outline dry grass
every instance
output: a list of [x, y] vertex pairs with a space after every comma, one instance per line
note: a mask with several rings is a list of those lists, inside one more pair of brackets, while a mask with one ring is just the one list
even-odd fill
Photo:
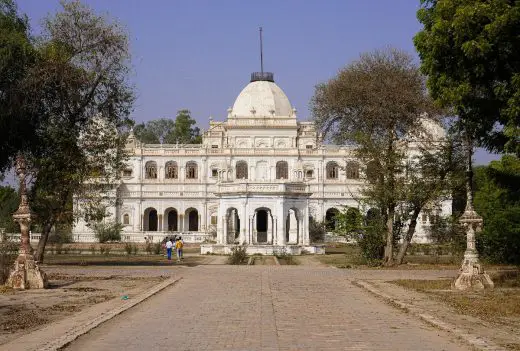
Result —
[[451, 280], [398, 280], [390, 282], [409, 289], [413, 289], [431, 295], [455, 308], [459, 313], [474, 316], [484, 320], [506, 324], [515, 323], [520, 323], [520, 270], [510, 270], [492, 274], [496, 289], [488, 290], [465, 292], [451, 291]]
[[174, 264], [178, 265], [195, 266], [199, 264], [203, 257], [197, 256], [186, 256], [182, 262], [183, 263], [176, 263], [175, 260], [169, 261], [162, 255], [47, 255], [45, 259], [44, 263], [48, 265], [69, 265], [92, 266], [155, 266], [170, 265]]

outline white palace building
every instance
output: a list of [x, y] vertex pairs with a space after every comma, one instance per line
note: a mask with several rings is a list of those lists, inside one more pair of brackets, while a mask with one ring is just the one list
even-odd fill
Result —
[[[368, 211], [359, 204], [360, 190], [366, 180], [365, 167], [356, 160], [352, 147], [324, 144], [313, 122], [298, 121], [296, 111], [283, 91], [274, 81], [272, 72], [252, 73], [250, 83], [240, 92], [232, 107], [228, 109], [226, 121], [210, 121], [210, 128], [203, 133], [202, 144], [193, 145], [141, 144], [131, 133], [126, 146], [131, 157], [117, 190], [118, 204], [111, 212], [115, 219], [124, 225], [123, 240], [139, 242], [159, 241], [168, 236], [181, 235], [185, 242], [201, 242], [201, 253], [229, 253], [232, 245], [247, 244], [248, 253], [272, 253], [283, 247], [288, 253], [299, 254], [303, 250], [313, 253], [322, 253], [322, 247], [311, 244], [309, 234], [309, 219], [323, 220], [330, 219], [345, 206], [357, 208], [364, 213]], [[451, 214], [451, 201], [443, 201], [435, 210], [421, 215], [414, 241], [424, 242], [428, 240], [425, 229], [434, 216]], [[74, 240], [82, 242], [95, 241], [92, 231], [80, 221], [74, 228]], [[443, 135], [444, 131], [438, 126], [431, 125], [439, 134]]]

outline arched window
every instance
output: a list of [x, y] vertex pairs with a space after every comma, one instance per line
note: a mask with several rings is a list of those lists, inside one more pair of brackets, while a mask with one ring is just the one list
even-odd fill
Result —
[[286, 161], [278, 161], [276, 164], [276, 179], [288, 179], [288, 165]]
[[157, 179], [157, 165], [155, 161], [147, 161], [145, 165], [145, 179]]
[[236, 165], [236, 179], [248, 179], [248, 167], [247, 162], [243, 161], [239, 161]]
[[359, 179], [359, 165], [357, 162], [351, 161], [352, 162], [348, 162], [346, 168], [346, 173], [347, 179]]
[[193, 162], [188, 162], [186, 165], [186, 179], [197, 179], [198, 177], [198, 168], [197, 163]]
[[326, 178], [329, 179], [338, 179], [339, 175], [339, 168], [337, 163], [335, 162], [328, 162], [326, 166]]
[[178, 177], [178, 168], [177, 163], [173, 161], [170, 161], [166, 163], [165, 168], [165, 178], [168, 179], [177, 179]]
[[373, 161], [371, 161], [367, 164], [366, 171], [366, 175], [367, 179], [369, 182], [374, 183], [377, 181], [379, 173], [379, 168], [377, 162]]
[[123, 217], [123, 224], [125, 225], [129, 225], [130, 220], [129, 215], [130, 214], [124, 214]]
[[325, 220], [326, 228], [327, 230], [332, 231], [336, 229], [337, 222], [337, 218], [336, 217], [339, 213], [339, 211], [335, 208], [329, 208], [326, 212]]

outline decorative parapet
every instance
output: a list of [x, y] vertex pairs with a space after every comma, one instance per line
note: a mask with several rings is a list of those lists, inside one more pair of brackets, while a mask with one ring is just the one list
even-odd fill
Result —
[[256, 194], [289, 195], [293, 195], [310, 196], [309, 186], [305, 183], [297, 182], [271, 183], [253, 182], [249, 182], [247, 183], [220, 183], [216, 192], [214, 194], [218, 196], [228, 194], [248, 194], [252, 193]]
[[249, 118], [242, 117], [238, 118], [229, 118], [226, 124], [227, 129], [240, 128], [261, 128], [265, 127], [274, 128], [297, 128], [296, 118], [284, 118], [280, 117], [272, 118], [265, 118], [261, 117], [257, 118]]
[[203, 145], [199, 148], [184, 149], [169, 145], [162, 145], [161, 148], [138, 148], [133, 150], [129, 155], [154, 156], [196, 156], [219, 155], [230, 155], [245, 156], [250, 155], [277, 156], [281, 155], [294, 156], [306, 155], [311, 156], [336, 157], [353, 157], [354, 148], [348, 146], [326, 147], [308, 149], [286, 148], [260, 147], [254, 148], [250, 147], [246, 148], [231, 147], [219, 148], [211, 148]]

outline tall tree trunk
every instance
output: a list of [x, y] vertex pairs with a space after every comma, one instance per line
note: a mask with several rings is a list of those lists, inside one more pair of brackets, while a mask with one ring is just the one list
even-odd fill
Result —
[[386, 242], [385, 251], [384, 262], [386, 266], [391, 266], [394, 264], [393, 255], [393, 228], [395, 213], [395, 209], [392, 205], [388, 211], [388, 215], [386, 219]]
[[415, 207], [405, 236], [404, 235], [403, 241], [400, 246], [396, 261], [397, 266], [402, 264], [408, 248], [415, 231], [417, 223], [417, 219], [421, 210], [421, 207]]
[[35, 255], [35, 260], [39, 262], [40, 263], [42, 263], [44, 259], [44, 253], [46, 244], [51, 230], [54, 225], [55, 221], [55, 217], [53, 216], [50, 220], [50, 221], [45, 224], [42, 231], [40, 239], [38, 243], [38, 244]]

